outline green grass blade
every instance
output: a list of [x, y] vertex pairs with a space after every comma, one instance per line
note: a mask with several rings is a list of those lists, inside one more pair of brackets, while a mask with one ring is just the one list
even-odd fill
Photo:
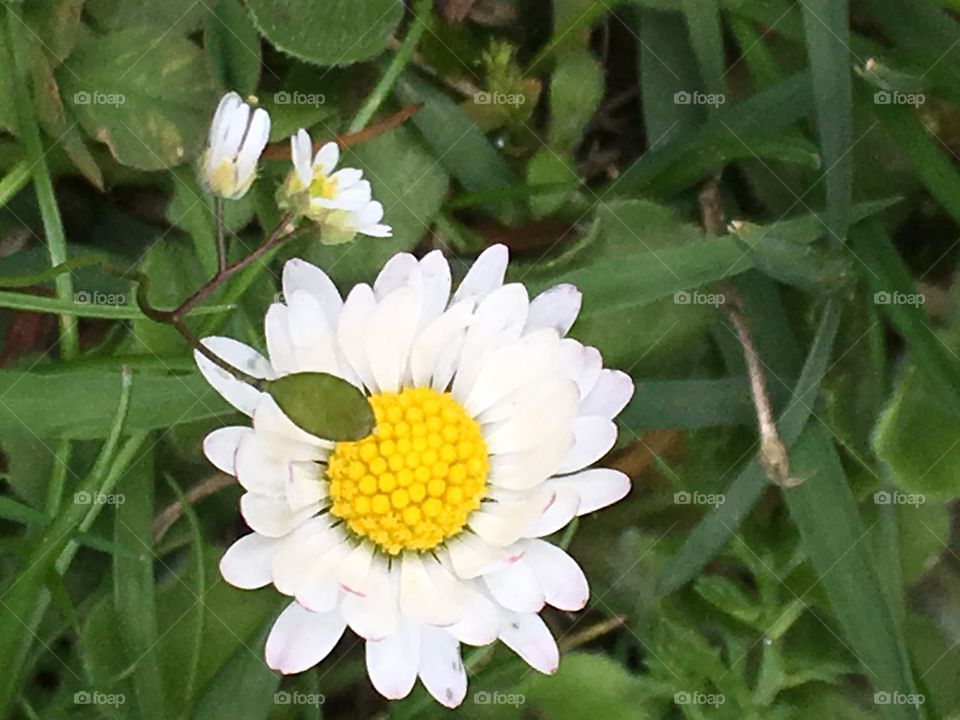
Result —
[[827, 222], [835, 243], [844, 242], [849, 221], [853, 179], [852, 132], [851, 52], [849, 48], [849, 28], [846, 4], [832, 0], [808, 0], [803, 4], [805, 34], [814, 90], [817, 124], [824, 166], [826, 193]]
[[107, 470], [118, 456], [117, 449], [130, 401], [132, 382], [126, 372], [122, 377], [120, 398], [116, 411], [111, 432], [90, 472], [78, 486], [74, 502], [66, 505], [49, 523], [34, 543], [11, 583], [0, 596], [0, 604], [6, 612], [0, 621], [0, 657], [5, 658], [5, 671], [0, 678], [0, 716], [5, 717], [16, 696], [24, 664], [35, 636], [35, 631], [51, 599], [44, 586], [49, 573], [55, 569], [63, 573], [75, 553], [76, 541], [71, 538], [77, 530], [86, 531], [89, 527], [88, 518], [102, 508], [103, 504], [77, 501], [103, 492], [116, 477]]
[[[791, 453], [792, 469], [803, 481], [799, 486], [782, 491], [791, 515], [800, 532], [802, 546], [826, 590], [830, 605], [842, 629], [846, 645], [862, 666], [866, 677], [876, 692], [917, 694], [901, 628], [889, 603], [875, 565], [868, 535], [876, 530], [876, 525], [864, 528], [836, 450], [825, 427], [818, 421], [813, 421]], [[899, 720], [924, 718], [922, 706], [896, 703], [878, 706], [887, 718]]]
[[165, 699], [156, 648], [159, 637], [154, 592], [154, 555], [151, 549], [151, 528], [154, 511], [154, 482], [153, 453], [149, 452], [139, 464], [136, 470], [127, 474], [117, 489], [123, 499], [114, 512], [114, 543], [136, 547], [138, 551], [134, 556], [118, 555], [113, 556], [113, 597], [118, 623], [118, 631], [127, 653], [127, 661], [136, 667], [132, 680], [140, 715], [147, 720], [164, 718]]

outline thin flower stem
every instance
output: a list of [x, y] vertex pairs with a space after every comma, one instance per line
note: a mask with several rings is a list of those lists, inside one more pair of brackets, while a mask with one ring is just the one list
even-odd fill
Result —
[[240, 260], [220, 268], [211, 279], [173, 310], [160, 310], [149, 303], [149, 279], [141, 274], [138, 279], [137, 304], [141, 311], [149, 318], [159, 323], [171, 325], [193, 348], [219, 367], [239, 380], [258, 387], [263, 381], [235, 367], [203, 345], [200, 341], [184, 324], [183, 319], [188, 313], [207, 298], [224, 283], [238, 273], [272, 250], [290, 235], [295, 228], [291, 222], [293, 214], [287, 213], [280, 218], [277, 225], [262, 244], [249, 254]]
[[226, 267], [226, 255], [223, 199], [218, 196], [214, 198], [214, 220], [216, 228], [217, 268], [218, 273], [222, 273]]
[[[733, 287], [726, 281], [718, 284], [726, 300], [722, 308], [734, 328], [736, 336], [743, 350], [760, 437], [760, 462], [770, 482], [782, 487], [792, 487], [798, 482], [790, 477], [789, 456], [777, 428], [767, 388], [765, 375], [748, 326], [740, 312], [741, 302]], [[719, 176], [715, 175], [706, 182], [698, 197], [704, 230], [709, 235], [723, 235], [724, 215], [719, 185]]]
[[366, 126], [389, 95], [397, 79], [411, 59], [429, 21], [432, 8], [432, 0], [416, 0], [412, 9], [412, 15], [407, 34], [391, 61], [383, 75], [359, 110], [348, 128], [348, 133], [357, 133]]
[[[370, 140], [386, 132], [405, 121], [422, 107], [422, 103], [415, 103], [404, 107], [395, 113], [373, 124], [358, 132], [336, 136], [333, 140], [342, 148], [350, 147]], [[291, 159], [290, 143], [276, 143], [267, 147], [261, 157], [265, 159]], [[314, 152], [318, 150], [328, 141], [317, 141], [313, 146]]]

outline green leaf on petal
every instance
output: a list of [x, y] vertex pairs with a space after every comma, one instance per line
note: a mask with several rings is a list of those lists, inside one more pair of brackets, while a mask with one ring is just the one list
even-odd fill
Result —
[[347, 441], [358, 440], [369, 435], [374, 426], [374, 418], [371, 406], [359, 389], [342, 379], [326, 373], [312, 372], [291, 374], [267, 383], [266, 390], [274, 399], [282, 410], [298, 427], [315, 436], [334, 441]]

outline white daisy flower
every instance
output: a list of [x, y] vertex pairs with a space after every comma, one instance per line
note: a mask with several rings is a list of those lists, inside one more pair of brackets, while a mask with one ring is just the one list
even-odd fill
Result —
[[306, 130], [300, 129], [291, 139], [291, 152], [294, 168], [283, 191], [293, 202], [293, 206], [324, 229], [324, 242], [335, 244], [351, 239], [357, 233], [375, 237], [391, 237], [393, 228], [380, 222], [383, 217], [383, 204], [373, 200], [370, 183], [363, 179], [363, 171], [353, 168], [344, 168], [334, 171], [339, 160], [340, 150], [336, 142], [325, 143], [313, 157], [311, 139]]
[[210, 126], [207, 148], [201, 161], [202, 177], [205, 185], [210, 192], [228, 199], [238, 199], [245, 195], [256, 176], [257, 164], [269, 138], [270, 120], [268, 113], [262, 107], [252, 111], [250, 105], [244, 102], [236, 92], [229, 92], [221, 99]]
[[613, 447], [617, 433], [613, 420], [634, 393], [631, 379], [620, 371], [603, 369], [600, 352], [565, 336], [579, 312], [582, 296], [573, 285], [559, 285], [530, 300], [522, 284], [503, 284], [508, 250], [498, 245], [480, 255], [452, 297], [450, 267], [438, 250], [418, 260], [406, 252], [392, 257], [371, 286], [359, 284], [343, 299], [325, 272], [297, 258], [285, 264], [282, 281], [285, 304], [272, 304], [264, 321], [269, 358], [232, 339], [217, 336], [203, 341], [212, 351], [255, 377], [270, 379], [303, 370], [335, 374], [365, 391], [377, 419], [373, 434], [356, 442], [331, 442], [308, 434], [292, 424], [269, 395], [236, 379], [197, 353], [196, 360], [204, 376], [230, 403], [252, 419], [252, 426], [217, 429], [204, 440], [205, 454], [216, 467], [236, 477], [245, 490], [240, 509], [252, 531], [230, 547], [219, 564], [224, 578], [238, 588], [252, 589], [271, 584], [293, 599], [272, 627], [265, 649], [268, 666], [284, 673], [299, 673], [323, 661], [348, 627], [365, 640], [367, 669], [373, 686], [387, 699], [405, 698], [418, 678], [439, 702], [452, 708], [464, 699], [467, 682], [459, 645], [485, 646], [499, 639], [539, 672], [553, 673], [559, 664], [558, 646], [539, 613], [546, 604], [569, 612], [584, 608], [590, 592], [583, 571], [565, 551], [543, 539], [580, 516], [620, 500], [630, 489], [628, 477], [615, 469], [589, 468]]

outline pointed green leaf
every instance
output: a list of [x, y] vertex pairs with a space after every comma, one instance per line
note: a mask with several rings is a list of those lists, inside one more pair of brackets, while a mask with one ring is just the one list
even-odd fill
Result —
[[291, 374], [267, 383], [266, 389], [283, 411], [298, 427], [315, 436], [335, 441], [346, 441], [357, 440], [369, 435], [374, 426], [374, 418], [371, 406], [359, 389], [342, 379], [326, 373], [306, 372]]

